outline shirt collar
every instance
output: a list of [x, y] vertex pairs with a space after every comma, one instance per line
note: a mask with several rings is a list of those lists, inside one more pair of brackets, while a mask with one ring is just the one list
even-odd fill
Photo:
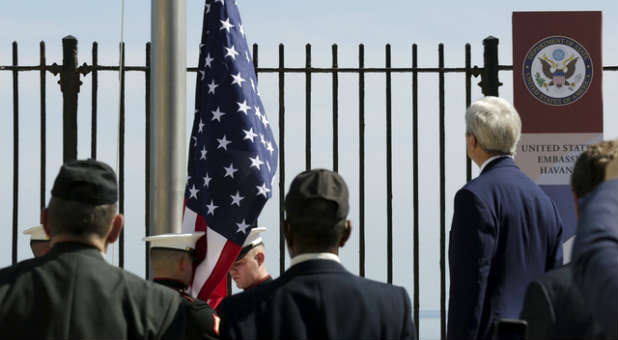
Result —
[[505, 157], [509, 157], [513, 158], [513, 156], [509, 155], [497, 155], [489, 158], [481, 165], [479, 174], [480, 173], [482, 173], [485, 167], [489, 164], [494, 160]]
[[328, 252], [324, 252], [320, 253], [307, 253], [296, 256], [295, 257], [291, 259], [291, 262], [290, 267], [291, 267], [299, 263], [311, 260], [319, 259], [322, 260], [329, 260], [341, 263], [340, 259], [339, 259], [338, 255]]

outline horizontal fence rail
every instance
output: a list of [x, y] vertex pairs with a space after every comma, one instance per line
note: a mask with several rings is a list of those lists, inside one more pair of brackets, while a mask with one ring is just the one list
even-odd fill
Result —
[[[284, 213], [286, 147], [285, 143], [286, 131], [285, 79], [287, 74], [305, 74], [305, 168], [311, 169], [312, 74], [330, 74], [332, 79], [332, 136], [333, 170], [339, 171], [339, 74], [356, 74], [358, 78], [358, 146], [359, 196], [358, 200], [359, 222], [359, 275], [364, 277], [366, 273], [366, 194], [365, 142], [366, 138], [365, 96], [366, 74], [385, 74], [385, 103], [386, 137], [385, 144], [387, 243], [385, 255], [387, 259], [387, 283], [393, 283], [393, 221], [392, 116], [392, 73], [402, 73], [411, 75], [411, 113], [412, 121], [410, 141], [412, 145], [412, 205], [413, 219], [409, 225], [412, 231], [413, 283], [414, 319], [418, 335], [420, 306], [419, 270], [419, 151], [418, 110], [419, 74], [434, 74], [438, 77], [439, 153], [440, 257], [440, 328], [442, 338], [446, 337], [446, 291], [445, 140], [445, 74], [464, 73], [465, 102], [466, 108], [471, 102], [473, 77], [481, 77], [482, 93], [498, 95], [498, 71], [513, 71], [513, 65], [499, 65], [497, 59], [497, 38], [490, 37], [484, 40], [485, 51], [485, 66], [471, 66], [471, 44], [465, 44], [465, 67], [444, 67], [444, 45], [438, 45], [437, 67], [418, 67], [418, 48], [416, 44], [411, 45], [411, 67], [391, 67], [391, 45], [385, 45], [385, 67], [365, 67], [365, 48], [363, 44], [358, 45], [358, 67], [339, 67], [338, 45], [331, 45], [332, 67], [316, 67], [312, 65], [311, 44], [305, 45], [305, 67], [285, 67], [284, 44], [278, 46], [278, 67], [259, 67], [258, 62], [258, 44], [253, 44], [253, 60], [257, 75], [267, 73], [277, 74], [279, 99], [278, 108], [279, 130], [279, 220], [283, 223]], [[122, 42], [119, 46], [119, 65], [106, 66], [98, 64], [98, 44], [93, 42], [91, 52], [91, 64], [77, 65], [77, 40], [70, 36], [63, 39], [63, 43], [74, 44], [74, 50], [65, 46], [63, 64], [47, 64], [45, 42], [40, 43], [40, 65], [24, 66], [18, 64], [18, 43], [12, 42], [12, 65], [0, 66], [0, 71], [12, 72], [13, 90], [13, 150], [12, 263], [17, 263], [17, 245], [19, 198], [19, 72], [40, 72], [40, 209], [45, 208], [47, 135], [46, 130], [46, 73], [59, 76], [64, 98], [64, 123], [72, 122], [73, 126], [63, 131], [63, 145], [65, 149], [65, 160], [76, 156], [77, 141], [76, 108], [81, 76], [91, 74], [91, 158], [97, 158], [98, 82], [99, 72], [119, 72], [119, 134], [118, 139], [119, 175], [119, 211], [123, 214], [125, 203], [125, 76], [127, 72], [144, 72], [145, 95], [145, 165], [149, 164], [150, 157], [148, 145], [150, 137], [150, 78], [151, 54], [150, 42], [145, 45], [145, 66], [124, 65], [125, 47]], [[144, 170], [145, 188], [145, 235], [150, 235], [149, 206], [150, 194], [149, 190], [150, 170], [146, 165]], [[283, 233], [280, 229], [279, 260], [280, 273], [285, 270], [285, 243]], [[123, 232], [119, 239], [119, 266], [124, 267], [125, 245]], [[471, 161], [466, 157], [466, 179], [471, 180]], [[149, 252], [146, 246], [146, 278], [150, 277]], [[618, 71], [618, 66], [604, 66], [602, 71]], [[186, 72], [197, 72], [197, 67], [188, 67]]]

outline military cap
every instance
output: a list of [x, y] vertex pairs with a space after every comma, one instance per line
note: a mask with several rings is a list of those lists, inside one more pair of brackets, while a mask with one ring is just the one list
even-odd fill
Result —
[[162, 234], [154, 236], [145, 237], [143, 240], [149, 242], [150, 242], [150, 249], [166, 249], [186, 251], [192, 253], [196, 246], [196, 242], [206, 233], [202, 232], [194, 232], [192, 233], [183, 233], [185, 234], [172, 233]]
[[250, 232], [243, 244], [241, 251], [236, 259], [237, 262], [242, 259], [250, 250], [263, 243], [262, 238], [260, 234], [268, 229], [261, 227], [254, 227]]
[[[336, 223], [343, 220], [347, 217], [349, 210], [349, 194], [347, 186], [345, 182], [341, 176], [335, 172], [324, 169], [313, 169], [301, 173], [295, 177], [286, 196], [285, 201], [286, 219], [291, 223], [317, 222], [332, 223]], [[322, 207], [318, 208], [319, 205], [313, 204], [319, 201], [324, 202], [330, 202], [328, 210]]]
[[33, 227], [32, 227], [25, 230], [23, 232], [24, 235], [30, 235], [30, 240], [33, 241], [47, 241], [50, 239], [49, 238], [45, 232], [43, 225], [38, 225]]
[[91, 159], [85, 160], [77, 160], [69, 161], [62, 165], [58, 175], [55, 180], [52, 190], [52, 196], [69, 201], [75, 201], [93, 205], [98, 205], [111, 204], [117, 202], [118, 192], [116, 175], [113, 169], [107, 164]]

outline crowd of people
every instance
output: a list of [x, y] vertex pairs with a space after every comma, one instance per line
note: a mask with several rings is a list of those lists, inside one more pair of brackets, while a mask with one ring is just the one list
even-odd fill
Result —
[[[39, 338], [266, 339], [417, 339], [409, 295], [404, 288], [356, 276], [345, 269], [337, 255], [351, 235], [348, 186], [340, 175], [332, 171], [317, 168], [296, 175], [285, 197], [285, 220], [282, 227], [291, 260], [290, 267], [274, 280], [266, 271], [264, 246], [260, 234], [265, 228], [253, 228], [229, 273], [242, 292], [226, 297], [214, 311], [207, 303], [187, 294], [193, 276], [195, 244], [204, 233], [154, 235], [144, 239], [149, 242], [154, 279], [150, 282], [106, 262], [102, 254], [119, 236], [124, 225], [123, 216], [117, 213], [118, 189], [116, 175], [107, 164], [94, 160], [75, 160], [63, 164], [54, 182], [43, 225], [29, 230], [34, 258], [0, 270], [0, 338]], [[545, 192], [517, 167], [514, 158], [521, 131], [521, 122], [515, 107], [499, 97], [485, 97], [471, 104], [466, 113], [466, 143], [468, 156], [480, 169], [480, 174], [455, 194], [449, 249], [450, 289], [447, 328], [448, 339], [488, 339], [505, 337], [562, 339], [571, 338], [616, 338], [618, 317], [618, 142], [606, 141], [591, 145], [575, 162], [571, 183], [579, 219], [571, 264], [563, 265], [564, 226], [555, 204]], [[518, 325], [513, 334], [500, 333], [510, 324]]]

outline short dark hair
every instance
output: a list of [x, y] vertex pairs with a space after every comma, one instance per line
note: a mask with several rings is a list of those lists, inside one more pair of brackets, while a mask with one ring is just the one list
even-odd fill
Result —
[[[337, 246], [346, 228], [346, 219], [332, 222], [316, 219], [315, 221], [299, 222], [287, 222], [290, 226], [290, 232], [294, 234], [297, 241], [302, 244], [304, 248], [312, 249], [316, 251], [322, 251], [330, 249]], [[317, 199], [311, 201], [307, 204], [306, 209], [320, 215], [324, 214], [329, 215], [327, 212], [337, 209], [337, 204], [333, 202], [324, 200]]]
[[580, 155], [575, 164], [571, 178], [571, 186], [572, 190], [579, 199], [589, 193], [605, 179], [605, 169], [608, 163], [618, 157], [618, 142], [615, 140], [608, 140], [591, 145]]
[[117, 208], [116, 203], [99, 205], [93, 205], [86, 203], [62, 199], [52, 196], [48, 206], [47, 217], [51, 236], [62, 234], [69, 234], [81, 237], [93, 234], [103, 237], [108, 233]]
[[157, 248], [151, 248], [150, 250], [151, 258], [151, 262], [156, 265], [161, 264], [168, 265], [171, 263], [175, 263], [179, 262], [182, 257], [187, 257], [193, 259], [193, 255], [190, 253], [179, 249]]

